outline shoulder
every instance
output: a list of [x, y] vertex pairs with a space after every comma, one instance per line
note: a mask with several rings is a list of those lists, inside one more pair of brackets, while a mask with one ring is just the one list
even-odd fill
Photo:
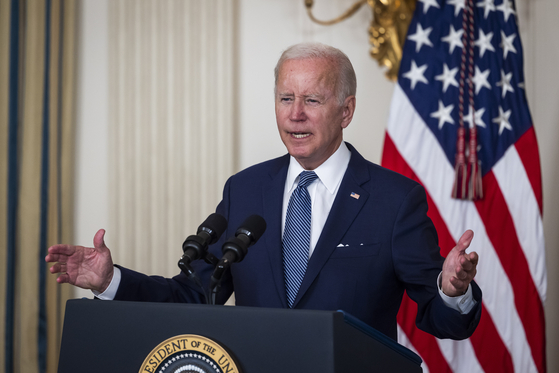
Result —
[[273, 177], [285, 169], [286, 170], [289, 164], [289, 156], [287, 153], [286, 155], [262, 162], [248, 167], [231, 176], [230, 180], [252, 179], [265, 178], [269, 175]]
[[424, 189], [419, 183], [403, 175], [383, 167], [370, 161], [365, 159], [355, 148], [348, 143], [348, 147], [352, 154], [348, 168], [348, 174], [355, 179], [357, 183], [361, 184], [365, 188], [371, 188], [375, 189], [380, 188], [389, 190], [393, 193], [397, 192], [406, 194], [415, 188]]

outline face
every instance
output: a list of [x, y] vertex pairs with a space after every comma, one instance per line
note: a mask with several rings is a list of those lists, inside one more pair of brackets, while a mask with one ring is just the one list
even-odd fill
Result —
[[284, 62], [279, 71], [276, 90], [275, 107], [277, 123], [281, 138], [289, 153], [307, 170], [313, 170], [329, 158], [338, 148], [343, 138], [343, 129], [347, 127], [351, 121], [355, 107], [355, 96], [348, 96], [340, 106], [336, 96], [337, 70], [331, 61], [318, 59], [288, 60]]

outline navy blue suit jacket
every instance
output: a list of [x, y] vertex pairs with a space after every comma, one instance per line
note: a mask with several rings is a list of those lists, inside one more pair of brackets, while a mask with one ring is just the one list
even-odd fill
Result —
[[[463, 315], [445, 305], [438, 294], [436, 280], [444, 260], [440, 255], [435, 227], [427, 216], [427, 204], [424, 189], [414, 181], [365, 160], [349, 143], [351, 154], [350, 162], [321, 235], [309, 261], [307, 270], [293, 308], [325, 310], [344, 310], [396, 340], [396, 317], [404, 291], [418, 304], [418, 313], [416, 323], [419, 328], [440, 338], [462, 339], [470, 336], [479, 322], [481, 310], [481, 289], [472, 281], [473, 291], [477, 304], [469, 314]], [[221, 245], [249, 215], [260, 214], [267, 223], [267, 229], [242, 262], [234, 264], [224, 277], [218, 303], [224, 303], [235, 290], [236, 305], [262, 307], [287, 308], [287, 304], [283, 270], [281, 227], [283, 193], [290, 155], [286, 155], [248, 168], [231, 177], [224, 186], [223, 199], [216, 210], [229, 221], [228, 229], [219, 242], [209, 248], [217, 257], [221, 257]], [[183, 273], [171, 279], [154, 276], [146, 276], [122, 267], [122, 278], [116, 299], [127, 300], [180, 302], [202, 302], [202, 296]], [[213, 268], [202, 261], [196, 261], [193, 267], [207, 286]]]

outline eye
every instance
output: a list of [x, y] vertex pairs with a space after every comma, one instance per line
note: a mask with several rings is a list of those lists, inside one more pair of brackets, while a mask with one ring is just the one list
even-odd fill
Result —
[[288, 103], [292, 101], [292, 98], [290, 97], [280, 97], [280, 102], [284, 103]]

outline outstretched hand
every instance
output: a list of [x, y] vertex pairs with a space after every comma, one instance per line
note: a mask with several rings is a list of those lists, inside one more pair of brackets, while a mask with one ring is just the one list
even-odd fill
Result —
[[105, 245], [104, 240], [105, 230], [101, 229], [95, 234], [93, 242], [94, 248], [60, 244], [51, 246], [48, 250], [48, 254], [45, 258], [45, 262], [56, 263], [50, 268], [50, 272], [54, 274], [59, 273], [57, 280], [58, 283], [68, 283], [85, 289], [89, 289], [97, 291], [101, 293], [109, 286], [113, 276], [113, 263], [110, 251]]
[[447, 256], [443, 265], [442, 278], [442, 289], [444, 293], [449, 296], [458, 296], [464, 294], [477, 272], [478, 256], [477, 252], [466, 253], [466, 250], [469, 246], [473, 238], [473, 231], [467, 230], [461, 237], [456, 245]]

